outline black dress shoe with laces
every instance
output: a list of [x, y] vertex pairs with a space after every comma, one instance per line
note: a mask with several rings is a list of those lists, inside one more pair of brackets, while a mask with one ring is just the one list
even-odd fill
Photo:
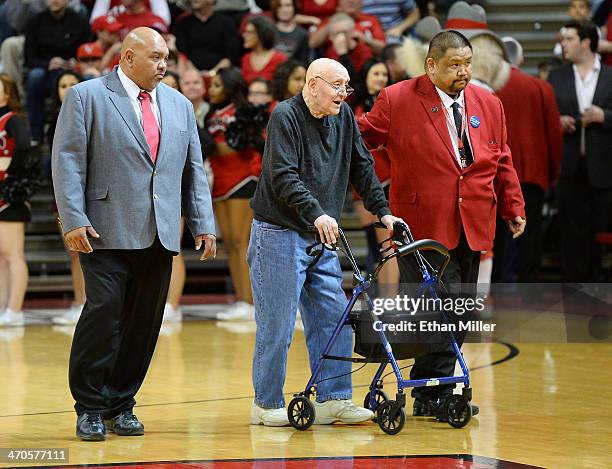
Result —
[[144, 435], [144, 426], [130, 410], [125, 410], [118, 415], [112, 418], [107, 421], [108, 430], [120, 436], [139, 436]]
[[77, 417], [76, 434], [81, 440], [88, 441], [101, 441], [105, 440], [106, 434], [106, 429], [104, 423], [100, 414], [96, 413], [83, 413]]

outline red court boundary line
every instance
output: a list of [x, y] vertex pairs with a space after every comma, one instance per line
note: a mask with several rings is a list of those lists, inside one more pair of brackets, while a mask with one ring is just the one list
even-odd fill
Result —
[[[107, 469], [135, 467], [153, 469], [245, 469], [255, 466], [259, 469], [273, 469], [274, 464], [283, 463], [286, 469], [307, 469], [312, 466], [299, 464], [311, 462], [333, 463], [352, 462], [350, 467], [354, 469], [367, 469], [379, 467], [379, 463], [392, 463], [392, 465], [383, 464], [385, 468], [401, 469], [403, 467], [413, 469], [545, 469], [541, 467], [487, 457], [467, 454], [441, 454], [439, 455], [399, 455], [365, 456], [320, 457], [284, 458], [232, 459], [188, 460], [141, 462], [71, 465], [47, 466], [21, 466], [27, 469], [51, 469], [78, 468]], [[398, 460], [409, 460], [403, 465]], [[325, 465], [326, 468], [332, 468], [332, 465]]]

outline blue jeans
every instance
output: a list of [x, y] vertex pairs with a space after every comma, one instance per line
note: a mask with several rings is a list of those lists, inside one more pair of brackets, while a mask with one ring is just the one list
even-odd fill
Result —
[[62, 71], [62, 69], [57, 69], [50, 71], [39, 67], [30, 69], [26, 81], [26, 106], [31, 130], [32, 138], [39, 142], [43, 142], [43, 135], [45, 120], [45, 99], [49, 94], [56, 78]]
[[[310, 266], [314, 259], [306, 253], [306, 249], [316, 241], [314, 235], [305, 235], [265, 222], [253, 220], [247, 256], [253, 293], [257, 327], [252, 376], [255, 393], [255, 403], [263, 408], [284, 408], [283, 386], [285, 381], [288, 350], [291, 342], [298, 304], [303, 321], [311, 371], [315, 370], [316, 364], [324, 349], [347, 304], [346, 297], [341, 287], [342, 275], [337, 253], [326, 250], [315, 266]], [[316, 401], [321, 402], [333, 399], [351, 399], [351, 362], [325, 360], [318, 379]], [[350, 357], [352, 353], [352, 333], [349, 326], [344, 326], [330, 351], [330, 355]]]

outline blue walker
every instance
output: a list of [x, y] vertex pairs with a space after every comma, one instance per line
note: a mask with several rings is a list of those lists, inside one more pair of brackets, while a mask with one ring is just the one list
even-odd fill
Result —
[[[450, 260], [448, 249], [439, 242], [429, 239], [414, 241], [408, 226], [401, 223], [395, 223], [393, 236], [380, 245], [392, 240], [394, 247], [382, 252], [388, 252], [379, 263], [373, 273], [364, 278], [342, 230], [338, 230], [342, 247], [319, 243], [310, 248], [309, 254], [316, 256], [320, 255], [324, 249], [341, 250], [351, 263], [354, 273], [354, 286], [351, 297], [322, 354], [317, 361], [316, 367], [307, 384], [304, 391], [294, 395], [288, 406], [288, 417], [291, 424], [296, 430], [307, 430], [315, 421], [315, 407], [310, 399], [316, 392], [316, 383], [324, 360], [335, 360], [350, 361], [354, 363], [381, 363], [374, 376], [364, 400], [364, 406], [376, 414], [375, 420], [385, 433], [395, 435], [401, 431], [405, 423], [405, 407], [406, 401], [405, 388], [443, 385], [463, 383], [462, 394], [455, 394], [446, 400], [441, 409], [433, 409], [440, 420], [447, 421], [452, 427], [461, 428], [468, 424], [472, 416], [470, 379], [468, 368], [453, 333], [448, 331], [449, 339], [463, 372], [462, 376], [452, 376], [427, 379], [409, 380], [404, 379], [394, 351], [384, 331], [377, 331], [379, 343], [374, 348], [360, 343], [359, 327], [363, 327], [363, 322], [372, 323], [380, 319], [374, 312], [374, 304], [368, 293], [368, 289], [373, 285], [385, 264], [393, 258], [414, 255], [422, 275], [420, 293], [428, 292], [432, 298], [437, 298], [435, 288]], [[366, 358], [329, 356], [332, 346], [344, 325], [351, 325], [356, 333], [355, 352]], [[394, 400], [390, 400], [383, 390], [383, 374], [385, 369], [390, 363], [397, 380], [397, 392]], [[442, 255], [443, 261], [437, 270], [420, 254], [421, 250], [432, 250]], [[353, 308], [361, 295], [368, 307], [366, 311], [354, 312]], [[410, 352], [401, 354], [400, 359], [412, 358], [416, 356]], [[438, 315], [448, 324], [448, 319], [443, 310]], [[376, 224], [380, 229], [385, 227], [381, 224]]]

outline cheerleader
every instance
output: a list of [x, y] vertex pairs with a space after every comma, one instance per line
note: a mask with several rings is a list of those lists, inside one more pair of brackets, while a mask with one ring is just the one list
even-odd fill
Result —
[[246, 255], [252, 218], [252, 212], [249, 206], [249, 199], [253, 196], [261, 170], [261, 157], [257, 152], [248, 147], [238, 150], [228, 144], [227, 135], [228, 129], [236, 120], [236, 114], [238, 110], [247, 106], [246, 94], [247, 87], [239, 69], [233, 68], [221, 68], [212, 79], [208, 94], [211, 107], [206, 119], [207, 130], [215, 142], [214, 151], [210, 159], [213, 176], [212, 197], [217, 220], [229, 262], [229, 268], [237, 299], [236, 303], [226, 310], [218, 314], [217, 318], [223, 320], [254, 317], [253, 302]]
[[[389, 84], [390, 75], [387, 66], [381, 58], [372, 58], [365, 63], [357, 79], [354, 96], [351, 103], [357, 119], [371, 109], [380, 91]], [[378, 249], [378, 244], [384, 240], [389, 234], [384, 230], [377, 230], [372, 226], [378, 220], [366, 210], [355, 192], [354, 193], [354, 207], [366, 232], [369, 249], [370, 264], [381, 259], [381, 255]], [[390, 170], [390, 164], [389, 159], [384, 149], [378, 149], [371, 152], [375, 161], [375, 171], [385, 191], [387, 198], [389, 198]], [[384, 285], [393, 285], [399, 283], [399, 271], [396, 261], [392, 259], [381, 272], [379, 276], [379, 284]], [[371, 264], [369, 270], [373, 269]]]
[[30, 145], [29, 129], [23, 114], [15, 81], [6, 74], [0, 74], [0, 326], [21, 326], [25, 323], [22, 308], [28, 281], [28, 271], [24, 253], [25, 223], [30, 220], [30, 209], [27, 199], [27, 175], [25, 171]]

